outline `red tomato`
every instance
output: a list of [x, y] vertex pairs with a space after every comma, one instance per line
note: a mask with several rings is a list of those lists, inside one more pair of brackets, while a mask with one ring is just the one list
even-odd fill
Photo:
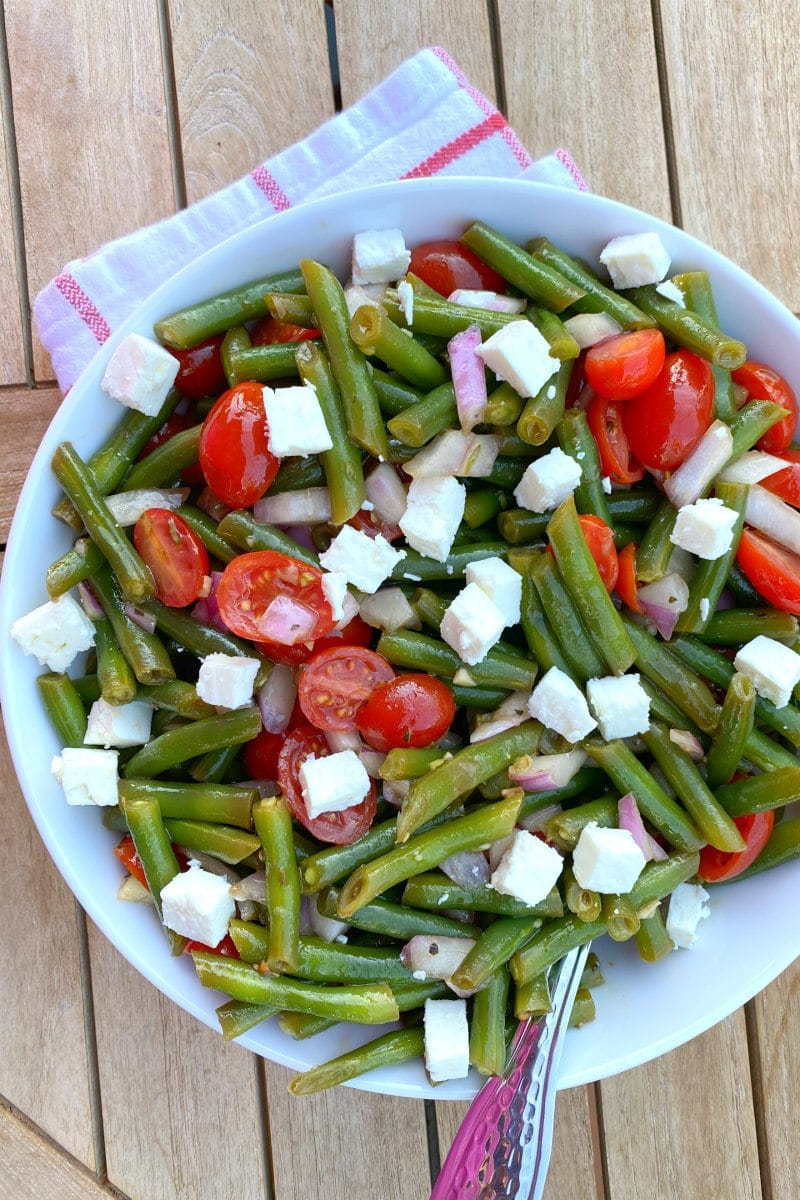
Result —
[[403, 536], [399, 526], [390, 524], [381, 520], [375, 513], [361, 509], [346, 523], [373, 538], [381, 535], [388, 541], [393, 541]]
[[179, 360], [180, 366], [175, 382], [176, 388], [184, 395], [192, 399], [200, 399], [212, 395], [217, 395], [226, 388], [227, 382], [221, 361], [221, 347], [224, 335], [220, 334], [212, 337], [186, 350], [170, 349], [170, 353]]
[[[126, 834], [114, 848], [114, 853], [129, 873], [141, 883], [144, 887], [148, 887], [146, 878], [142, 864], [132, 838], [130, 834]], [[185, 855], [174, 844], [172, 848], [181, 871], [185, 871], [189, 865]]]
[[732, 372], [732, 378], [735, 383], [746, 388], [751, 399], [768, 400], [787, 410], [787, 415], [764, 434], [757, 444], [759, 449], [772, 453], [778, 453], [788, 447], [794, 438], [798, 417], [798, 404], [794, 391], [784, 377], [765, 364], [747, 360], [743, 366]]
[[622, 410], [622, 423], [631, 451], [644, 466], [657, 470], [674, 471], [694, 448], [713, 420], [714, 408], [714, 377], [710, 364], [692, 352], [682, 349], [667, 355], [664, 366], [655, 381], [645, 392], [624, 404]]
[[268, 641], [257, 642], [257, 647], [267, 657], [276, 662], [291, 666], [298, 666], [306, 662], [318, 650], [331, 646], [369, 646], [373, 636], [373, 629], [357, 615], [341, 630], [331, 632], [313, 642], [288, 646]]
[[329, 633], [335, 623], [331, 608], [323, 593], [322, 582], [323, 572], [318, 568], [276, 551], [266, 550], [240, 555], [225, 567], [218, 587], [217, 602], [223, 622], [235, 634], [253, 640], [278, 642], [289, 646], [314, 640]]
[[244, 744], [243, 751], [244, 764], [250, 779], [277, 781], [277, 765], [279, 755], [288, 732], [305, 723], [305, 718], [296, 700], [285, 732], [273, 733], [263, 728], [252, 740]]
[[592, 514], [580, 514], [579, 521], [587, 544], [606, 590], [611, 592], [616, 585], [619, 571], [619, 563], [612, 530], [600, 517]]
[[140, 556], [150, 569], [155, 579], [158, 599], [168, 607], [182, 608], [198, 599], [210, 572], [209, 556], [204, 543], [178, 514], [166, 508], [152, 508], [145, 511], [136, 523], [133, 535], [134, 544]]
[[373, 782], [367, 797], [358, 805], [342, 811], [323, 814], [315, 818], [309, 818], [302, 793], [299, 775], [300, 768], [305, 759], [312, 755], [317, 758], [327, 756], [330, 752], [323, 733], [311, 726], [302, 726], [287, 734], [278, 762], [278, 783], [294, 817], [318, 840], [335, 844], [348, 844], [357, 840], [367, 832], [374, 818], [376, 809], [376, 790]]
[[565, 407], [579, 407], [585, 410], [585, 405], [581, 402], [582, 394], [586, 388], [586, 377], [585, 366], [587, 350], [582, 350], [579, 355], [574, 361], [567, 388], [565, 399]]
[[648, 328], [612, 336], [594, 345], [588, 350], [585, 362], [586, 379], [598, 395], [618, 402], [630, 399], [641, 394], [654, 382], [664, 365], [666, 350], [664, 338], [660, 330]]
[[644, 477], [644, 470], [631, 453], [622, 423], [620, 407], [603, 397], [594, 396], [586, 411], [587, 422], [597, 444], [603, 474], [609, 477], [613, 483], [627, 485], [638, 482]]
[[487, 290], [503, 294], [506, 290], [506, 282], [497, 272], [486, 264], [469, 248], [454, 240], [439, 240], [417, 245], [412, 252], [409, 271], [417, 276], [430, 287], [446, 297], [456, 289]]
[[280, 321], [273, 317], [269, 316], [258, 320], [251, 333], [251, 341], [254, 346], [261, 346], [282, 343], [296, 342], [321, 337], [320, 331], [315, 328], [308, 328], [298, 325]]
[[227, 957], [239, 959], [240, 955], [230, 935], [226, 934], [220, 942], [215, 946], [211, 947], [201, 942], [191, 939], [187, 939], [184, 949], [184, 953], [191, 953], [195, 951], [208, 952]]
[[774, 826], [774, 810], [763, 811], [732, 819], [746, 842], [744, 850], [733, 852], [726, 852], [707, 845], [701, 850], [698, 874], [702, 880], [712, 883], [724, 882], [734, 878], [747, 869], [761, 853], [770, 837]]
[[308, 720], [319, 729], [327, 731], [345, 731], [354, 729], [356, 713], [378, 685], [396, 678], [394, 670], [384, 657], [369, 649], [350, 646], [333, 646], [317, 651], [300, 672], [298, 699], [303, 712]]
[[187, 414], [173, 412], [167, 420], [156, 433], [151, 436], [137, 457], [137, 462], [146, 457], [155, 449], [169, 440], [176, 434], [184, 431], [194, 424]]
[[787, 461], [787, 467], [766, 478], [761, 481], [761, 486], [772, 492], [788, 503], [800, 508], [800, 450], [787, 449], [779, 452], [779, 457]]
[[736, 556], [739, 565], [751, 584], [773, 607], [800, 616], [800, 557], [762, 535], [750, 529], [745, 529], [742, 533]]
[[280, 459], [271, 452], [261, 384], [246, 382], [225, 391], [216, 402], [204, 420], [200, 441], [199, 460], [206, 479], [214, 494], [232, 508], [249, 507], [264, 494], [273, 481], [280, 465]]
[[630, 610], [640, 614], [644, 611], [638, 599], [638, 594], [636, 572], [636, 559], [637, 545], [632, 542], [626, 545], [618, 555], [618, 561], [619, 571], [615, 589], [619, 597]]
[[456, 707], [452, 692], [442, 681], [424, 674], [406, 674], [380, 684], [362, 706], [356, 715], [356, 726], [368, 743], [379, 751], [408, 747], [427, 747], [443, 736], [453, 723]]

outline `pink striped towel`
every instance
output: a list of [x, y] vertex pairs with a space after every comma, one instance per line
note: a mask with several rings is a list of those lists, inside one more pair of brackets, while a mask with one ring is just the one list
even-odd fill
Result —
[[66, 393], [96, 351], [147, 295], [184, 265], [218, 242], [275, 212], [324, 195], [389, 180], [441, 174], [528, 177], [568, 187], [586, 188], [582, 175], [567, 152], [562, 149], [534, 162], [502, 115], [467, 79], [445, 50], [434, 48], [418, 52], [351, 108], [334, 117], [305, 139], [256, 167], [248, 176], [165, 220], [111, 242], [86, 259], [72, 262], [35, 297], [34, 315], [42, 343], [50, 354], [58, 383]]

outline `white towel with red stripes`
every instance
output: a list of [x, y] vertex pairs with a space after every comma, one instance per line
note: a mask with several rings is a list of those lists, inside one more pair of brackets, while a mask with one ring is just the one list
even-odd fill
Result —
[[140, 303], [164, 281], [208, 248], [274, 213], [324, 195], [391, 180], [444, 174], [531, 178], [567, 187], [587, 188], [582, 175], [566, 150], [560, 149], [534, 162], [502, 115], [467, 79], [445, 50], [430, 47], [412, 56], [354, 106], [335, 116], [302, 141], [277, 154], [234, 183], [162, 221], [115, 240], [85, 259], [70, 262], [34, 299], [34, 316], [42, 343], [50, 355], [60, 388], [66, 393], [97, 350]]

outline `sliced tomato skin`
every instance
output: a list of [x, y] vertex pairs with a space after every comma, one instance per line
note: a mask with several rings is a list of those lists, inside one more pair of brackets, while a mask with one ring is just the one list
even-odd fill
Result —
[[184, 953], [190, 954], [196, 951], [214, 953], [221, 956], [239, 959], [240, 955], [230, 935], [226, 934], [217, 946], [211, 947], [199, 941], [188, 939], [184, 948]]
[[257, 647], [263, 654], [274, 662], [290, 666], [299, 666], [307, 662], [312, 655], [326, 647], [343, 645], [368, 647], [373, 639], [374, 630], [357, 614], [342, 630], [331, 632], [309, 643], [304, 642], [289, 646], [267, 640], [256, 642]]
[[798, 418], [798, 402], [794, 391], [786, 379], [766, 364], [748, 360], [739, 368], [732, 372], [732, 378], [735, 383], [746, 388], [751, 399], [767, 400], [787, 409], [787, 415], [768, 430], [756, 444], [759, 449], [772, 453], [778, 453], [786, 449], [794, 439]]
[[502, 276], [480, 259], [471, 249], [454, 240], [443, 239], [419, 244], [412, 251], [409, 272], [414, 274], [446, 298], [456, 289], [489, 290], [503, 294], [506, 290], [506, 283]]
[[305, 327], [295, 324], [280, 321], [273, 317], [269, 316], [260, 319], [253, 328], [251, 335], [251, 344], [257, 346], [262, 346], [274, 344], [291, 343], [318, 338], [322, 335], [318, 329]]
[[622, 424], [631, 452], [643, 466], [656, 470], [674, 471], [692, 451], [713, 420], [714, 408], [714, 377], [710, 364], [692, 352], [681, 349], [666, 356], [664, 365], [656, 380], [645, 392], [623, 404], [621, 410]]
[[445, 734], [452, 724], [456, 709], [452, 691], [440, 680], [426, 674], [404, 674], [379, 685], [358, 711], [356, 718], [356, 726], [363, 737], [375, 749], [384, 752], [394, 748], [430, 746]]
[[800, 557], [756, 531], [746, 528], [742, 533], [736, 556], [737, 562], [753, 587], [775, 608], [800, 616]]
[[601, 518], [593, 514], [581, 514], [578, 519], [588, 546], [596, 565], [602, 581], [608, 592], [613, 591], [617, 581], [619, 570], [618, 554], [614, 542], [613, 531]]
[[136, 522], [133, 535], [134, 544], [140, 556], [150, 569], [155, 579], [158, 599], [167, 607], [180, 608], [193, 603], [199, 597], [210, 572], [209, 556], [206, 547], [199, 537], [177, 513], [169, 509], [152, 508], [145, 511]]
[[[131, 835], [127, 833], [114, 848], [114, 854], [133, 877], [137, 879], [145, 888], [149, 888], [141, 861]], [[173, 844], [172, 848], [181, 871], [187, 870], [188, 862], [185, 854]]]
[[360, 509], [347, 523], [372, 538], [383, 536], [389, 543], [403, 536], [402, 531], [399, 526], [383, 521], [373, 512]]
[[578, 407], [585, 411], [588, 405], [583, 403], [583, 394], [587, 387], [585, 364], [588, 351], [584, 349], [574, 361], [565, 396], [565, 408]]
[[732, 819], [746, 843], [744, 850], [733, 852], [722, 851], [711, 846], [704, 847], [700, 852], [700, 860], [698, 874], [703, 881], [713, 883], [721, 883], [732, 879], [744, 872], [756, 859], [764, 848], [773, 831], [775, 815], [773, 809]]
[[762, 486], [788, 503], [796, 507], [800, 507], [800, 450], [788, 448], [780, 451], [778, 456], [787, 461], [787, 466], [761, 481]]
[[[614, 484], [629, 485], [640, 481], [644, 476], [644, 468], [632, 455], [623, 426], [620, 406], [605, 398], [592, 394], [592, 398], [586, 410], [587, 422], [597, 444], [603, 474], [609, 477]], [[587, 388], [584, 392], [591, 391]]]
[[170, 353], [179, 360], [180, 366], [175, 382], [175, 386], [181, 394], [191, 399], [202, 399], [207, 396], [217, 395], [226, 388], [227, 382], [221, 359], [221, 348], [224, 336], [220, 334], [211, 337], [191, 348], [184, 350], [170, 349]]
[[394, 670], [383, 656], [371, 650], [356, 646], [329, 646], [316, 652], [301, 669], [298, 688], [298, 700], [305, 717], [318, 729], [331, 732], [349, 731], [356, 728], [356, 714], [378, 685], [396, 678]]
[[250, 507], [264, 494], [274, 480], [281, 461], [270, 449], [262, 386], [253, 382], [244, 382], [224, 392], [217, 400], [204, 420], [200, 439], [199, 460], [204, 476], [215, 495], [231, 508]]
[[638, 548], [635, 543], [630, 542], [619, 552], [618, 559], [619, 570], [615, 588], [617, 594], [623, 602], [631, 611], [642, 614], [644, 610], [638, 598], [638, 593], [636, 571], [636, 555]]
[[311, 755], [317, 758], [327, 756], [330, 752], [323, 733], [311, 725], [301, 726], [287, 734], [278, 762], [278, 781], [280, 788], [295, 819], [306, 828], [311, 835], [321, 841], [333, 844], [349, 844], [359, 839], [368, 831], [375, 816], [377, 801], [375, 785], [372, 781], [369, 793], [359, 805], [342, 811], [323, 814], [315, 818], [309, 818], [302, 793], [299, 772], [302, 763]]
[[642, 329], [609, 337], [589, 348], [585, 362], [585, 372], [587, 381], [597, 394], [616, 402], [632, 399], [646, 390], [656, 379], [664, 365], [666, 350], [663, 334], [657, 329]]
[[[321, 569], [276, 551], [266, 550], [239, 555], [226, 566], [219, 583], [217, 599], [220, 614], [226, 626], [234, 633], [254, 641], [263, 642], [268, 631], [263, 624], [265, 610], [277, 596], [287, 597], [301, 606], [313, 622], [312, 631], [296, 641], [311, 641], [330, 633], [335, 623], [332, 610], [323, 593]], [[287, 636], [287, 645], [296, 644]]]

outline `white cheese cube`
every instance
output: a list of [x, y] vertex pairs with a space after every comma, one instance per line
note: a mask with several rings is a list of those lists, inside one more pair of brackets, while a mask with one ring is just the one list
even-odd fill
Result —
[[570, 677], [558, 667], [552, 667], [535, 686], [529, 704], [529, 711], [532, 717], [541, 721], [546, 727], [554, 730], [572, 743], [578, 742], [588, 735], [597, 725], [590, 713], [584, 695]]
[[790, 700], [794, 689], [800, 681], [800, 655], [776, 640], [760, 634], [742, 647], [735, 656], [734, 667], [752, 680], [758, 695], [770, 701], [778, 708], [784, 707]]
[[529, 464], [520, 482], [514, 490], [514, 496], [520, 506], [530, 511], [541, 513], [554, 509], [573, 492], [580, 482], [582, 471], [581, 465], [558, 447], [554, 447], [550, 452]]
[[686, 307], [684, 295], [680, 288], [671, 280], [665, 280], [656, 285], [655, 291], [684, 309]]
[[705, 560], [714, 560], [724, 554], [731, 546], [737, 515], [735, 511], [729, 508], [718, 498], [702, 498], [691, 504], [680, 507], [670, 540], [673, 544]]
[[118, 755], [117, 750], [72, 748], [67, 747], [62, 750], [61, 756], [54, 757], [51, 764], [51, 772], [62, 786], [67, 804], [77, 806], [93, 805], [102, 806], [115, 806], [118, 802]]
[[160, 892], [163, 924], [175, 933], [213, 948], [226, 936], [230, 919], [235, 915], [236, 908], [228, 880], [193, 864], [187, 871], [178, 873]]
[[345, 750], [340, 752], [319, 758], [312, 756], [307, 757], [300, 767], [299, 774], [302, 792], [308, 816], [313, 819], [325, 813], [342, 811], [360, 804], [368, 794], [371, 784], [366, 769], [357, 754], [352, 750]]
[[476, 349], [476, 353], [494, 373], [498, 379], [507, 381], [523, 398], [534, 397], [559, 368], [559, 361], [550, 354], [549, 344], [538, 329], [528, 320], [522, 319], [510, 323], [492, 335]]
[[450, 303], [456, 304], [466, 307], [517, 314], [524, 312], [528, 302], [525, 298], [514, 297], [488, 290], [472, 289], [456, 289], [447, 298]]
[[581, 349], [586, 349], [599, 342], [622, 332], [622, 327], [615, 319], [606, 313], [593, 313], [578, 314], [564, 321], [564, 326], [575, 339]]
[[503, 615], [507, 626], [516, 625], [520, 619], [522, 584], [522, 576], [500, 558], [494, 557], [467, 564], [465, 575], [468, 585], [474, 583], [488, 596]]
[[257, 659], [220, 653], [214, 653], [207, 656], [201, 663], [196, 686], [197, 694], [200, 698], [210, 704], [227, 709], [236, 709], [249, 704], [252, 700], [255, 679], [260, 665]]
[[573, 869], [576, 880], [580, 887], [602, 893], [621, 894], [629, 892], [638, 878], [645, 865], [645, 857], [628, 830], [616, 828], [601, 828], [594, 822], [590, 822], [582, 830], [573, 854]]
[[41, 665], [46, 665], [52, 672], [65, 672], [78, 653], [93, 646], [95, 637], [94, 624], [85, 614], [80, 604], [70, 594], [64, 594], [54, 601], [48, 602], [16, 620], [11, 627], [11, 635], [25, 653], [34, 656]]
[[344, 294], [349, 316], [353, 317], [358, 308], [368, 305], [380, 305], [384, 299], [386, 288], [385, 284], [366, 285], [362, 286], [351, 282], [344, 288]]
[[352, 248], [352, 281], [360, 285], [392, 282], [397, 280], [407, 272], [410, 263], [411, 255], [405, 244], [403, 233], [400, 229], [365, 230], [355, 235]]
[[143, 513], [151, 508], [164, 508], [175, 510], [185, 502], [187, 491], [179, 489], [163, 489], [136, 489], [111, 495], [105, 497], [105, 502], [117, 524], [123, 527], [129, 527], [135, 525]]
[[466, 494], [465, 486], [452, 477], [442, 476], [413, 479], [409, 488], [406, 511], [399, 522], [399, 526], [410, 546], [422, 554], [441, 562], [445, 561], [451, 549], [457, 531], [463, 517]]
[[402, 310], [407, 325], [412, 326], [413, 320], [414, 298], [415, 294], [411, 285], [405, 280], [398, 282], [397, 291], [398, 300]]
[[440, 630], [442, 638], [459, 656], [464, 663], [471, 665], [481, 662], [491, 647], [499, 640], [506, 623], [503, 614], [484, 591], [475, 583], [470, 583], [459, 592], [448, 607], [442, 620]]
[[619, 236], [612, 239], [600, 254], [600, 260], [608, 269], [614, 288], [623, 289], [659, 283], [669, 270], [671, 259], [658, 234], [653, 232]]
[[153, 711], [149, 704], [139, 701], [135, 701], [120, 705], [112, 705], [101, 698], [92, 704], [88, 718], [87, 729], [83, 739], [85, 745], [123, 748], [142, 745], [149, 741]]
[[503, 854], [491, 877], [491, 886], [497, 891], [516, 898], [528, 905], [535, 905], [544, 900], [554, 886], [562, 871], [563, 859], [557, 850], [526, 830], [519, 829], [514, 831], [510, 845]]
[[308, 383], [303, 385], [273, 389], [268, 386], [263, 386], [263, 400], [266, 417], [270, 450], [278, 457], [291, 456], [305, 456], [330, 450], [333, 444], [314, 385]]
[[443, 1000], [428, 999], [425, 1003], [424, 1016], [424, 1042], [425, 1064], [430, 1080], [434, 1083], [467, 1077], [469, 1069], [469, 1034], [465, 999]]
[[334, 620], [338, 623], [345, 615], [345, 601], [348, 594], [346, 577], [342, 572], [330, 571], [323, 574], [321, 583], [324, 596], [330, 606]]
[[634, 673], [623, 675], [589, 679], [586, 686], [587, 698], [592, 712], [597, 720], [602, 737], [607, 740], [630, 737], [647, 731], [649, 724], [650, 699], [641, 684], [639, 674]]
[[102, 390], [112, 398], [127, 407], [149, 416], [157, 415], [173, 385], [179, 369], [179, 361], [168, 350], [152, 339], [132, 332], [121, 341], [109, 360], [101, 384]]
[[683, 883], [678, 885], [671, 895], [666, 923], [666, 932], [676, 946], [689, 949], [697, 939], [697, 928], [701, 919], [706, 918], [709, 914], [709, 908], [705, 903], [709, 898], [709, 894], [700, 884]]
[[380, 534], [373, 537], [348, 525], [343, 525], [327, 550], [320, 557], [320, 563], [326, 570], [343, 575], [346, 580], [362, 591], [374, 592], [406, 555], [405, 551], [397, 550]]
[[362, 618], [368, 625], [392, 633], [402, 628], [419, 628], [421, 621], [401, 589], [391, 587], [378, 591], [375, 595], [368, 597], [361, 603], [359, 611]]

